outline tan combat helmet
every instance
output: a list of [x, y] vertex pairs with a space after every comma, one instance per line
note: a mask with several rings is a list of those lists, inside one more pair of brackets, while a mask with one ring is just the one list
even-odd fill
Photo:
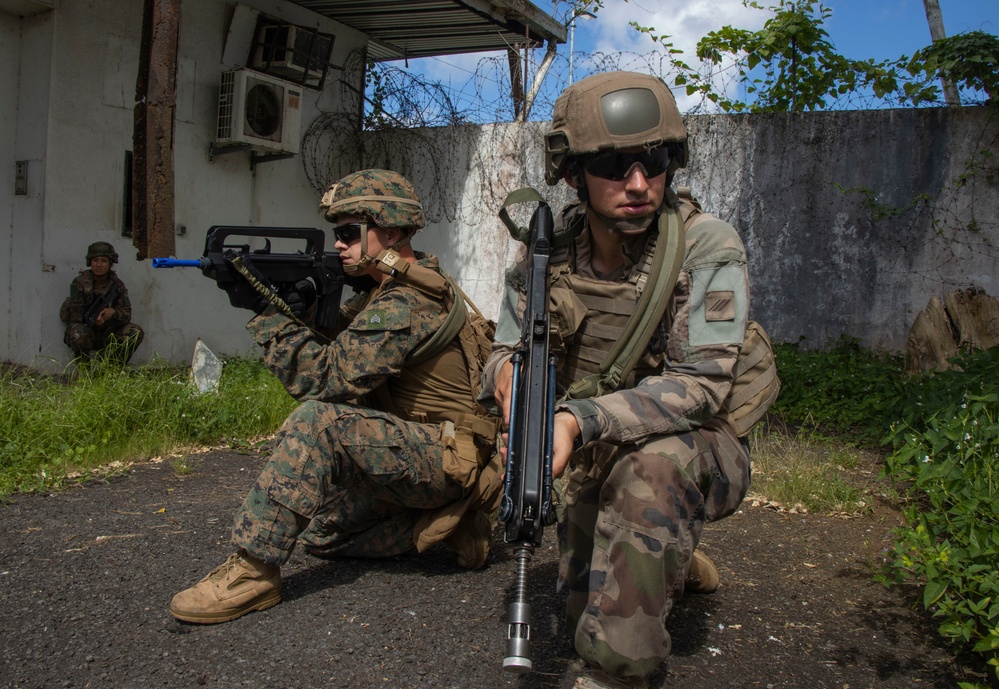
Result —
[[551, 130], [545, 136], [545, 180], [552, 187], [561, 179], [571, 158], [611, 150], [620, 150], [642, 146], [651, 147], [665, 144], [670, 146], [671, 160], [668, 171], [670, 180], [676, 170], [686, 166], [688, 155], [686, 130], [672, 94], [663, 81], [650, 75], [632, 72], [610, 72], [590, 76], [568, 87], [555, 102]]
[[93, 258], [100, 256], [108, 257], [112, 264], [118, 263], [119, 258], [114, 248], [109, 242], [99, 241], [89, 245], [86, 256], [86, 262], [88, 266]]
[[[320, 208], [326, 220], [335, 223], [338, 217], [348, 215], [361, 217], [375, 226], [384, 229], [397, 228], [404, 230], [402, 239], [391, 248], [395, 249], [407, 243], [414, 234], [425, 226], [422, 204], [414, 186], [397, 172], [380, 169], [369, 169], [350, 174], [331, 186], [321, 199]], [[361, 231], [361, 256], [358, 263], [344, 268], [350, 274], [360, 274], [375, 259], [367, 254], [367, 232]]]

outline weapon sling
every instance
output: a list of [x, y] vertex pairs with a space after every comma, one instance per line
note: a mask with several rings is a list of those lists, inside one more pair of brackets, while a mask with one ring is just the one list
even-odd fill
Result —
[[[642, 355], [664, 315], [682, 266], [685, 246], [685, 234], [679, 211], [669, 206], [667, 210], [666, 236], [661, 232], [654, 240], [656, 244], [649, 273], [650, 282], [641, 293], [635, 310], [629, 319], [623, 334], [601, 364], [599, 372], [577, 380], [566, 391], [565, 399], [585, 399], [615, 391], [622, 381], [626, 380]], [[668, 262], [669, 272], [664, 275], [663, 268]]]

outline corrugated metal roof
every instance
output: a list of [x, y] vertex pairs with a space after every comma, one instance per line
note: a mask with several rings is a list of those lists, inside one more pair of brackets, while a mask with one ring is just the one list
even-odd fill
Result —
[[370, 37], [369, 58], [381, 61], [483, 51], [502, 50], [528, 38], [539, 43], [554, 39], [558, 44], [566, 41], [566, 28], [527, 0], [292, 0], [297, 4], [365, 33]]

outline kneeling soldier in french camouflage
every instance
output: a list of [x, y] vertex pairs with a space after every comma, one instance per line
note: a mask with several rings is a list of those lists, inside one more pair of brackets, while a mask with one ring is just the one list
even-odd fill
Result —
[[[569, 591], [566, 606], [567, 631], [586, 666], [575, 681], [574, 689], [645, 688], [650, 674], [667, 658], [671, 645], [666, 623], [675, 601], [685, 591], [712, 592], [719, 585], [716, 567], [697, 548], [704, 524], [735, 512], [750, 485], [750, 459], [745, 434], [771, 403], [779, 385], [768, 339], [748, 318], [749, 288], [746, 251], [732, 226], [701, 211], [685, 189], [671, 189], [673, 174], [687, 162], [687, 134], [671, 93], [661, 80], [644, 74], [617, 72], [595, 75], [570, 86], [555, 103], [551, 130], [545, 137], [546, 182], [553, 186], [563, 179], [580, 197], [556, 218], [554, 247], [549, 265], [553, 352], [558, 354], [557, 384], [564, 400], [554, 408], [552, 475], [567, 477], [560, 521], [560, 588]], [[509, 271], [492, 355], [486, 364], [482, 400], [510, 421], [511, 352], [518, 346], [524, 303], [525, 266], [521, 261]], [[739, 373], [750, 343], [759, 343], [759, 364], [745, 377]]]

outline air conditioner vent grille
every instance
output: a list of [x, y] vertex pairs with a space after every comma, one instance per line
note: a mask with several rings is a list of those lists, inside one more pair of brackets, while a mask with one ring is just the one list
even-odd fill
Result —
[[233, 108], [233, 96], [234, 72], [226, 72], [222, 74], [220, 86], [220, 92], [218, 114], [217, 139], [224, 140], [231, 138], [232, 134]]
[[240, 69], [221, 74], [220, 84], [216, 143], [222, 146], [249, 144], [255, 152], [299, 153], [300, 149], [301, 113], [301, 87], [278, 78], [247, 69]]

